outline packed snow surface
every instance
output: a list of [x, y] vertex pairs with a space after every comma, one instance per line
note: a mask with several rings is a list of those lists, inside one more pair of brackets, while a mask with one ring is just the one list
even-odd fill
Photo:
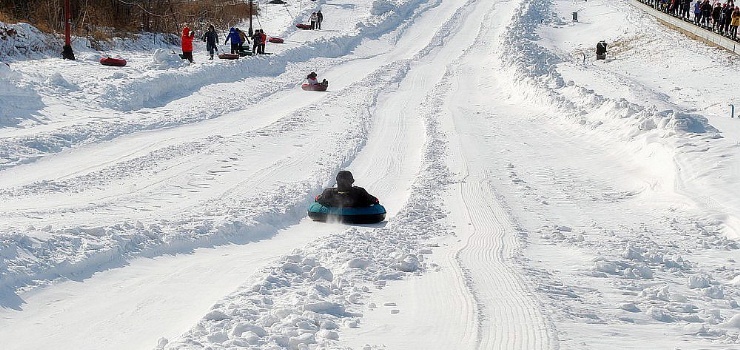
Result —
[[[646, 6], [631, 1], [497, 0], [305, 0], [274, 4], [259, 0], [261, 12], [253, 24], [284, 44], [267, 43], [267, 54], [231, 60], [209, 59], [203, 42], [196, 40], [193, 64], [178, 58], [179, 50], [160, 35], [116, 40], [97, 52], [86, 38], [74, 37], [75, 61], [60, 59], [60, 39], [44, 35], [28, 24], [0, 23], [0, 133], [0, 335], [3, 349], [272, 349], [736, 349], [740, 344], [740, 220], [740, 118], [736, 118], [740, 64], [737, 55], [693, 41], [655, 21]], [[305, 214], [309, 204], [345, 168], [389, 210], [385, 222], [368, 225], [312, 222]], [[299, 86], [311, 70], [331, 82], [327, 92], [306, 92]], [[318, 8], [326, 17], [321, 30], [298, 30]], [[99, 59], [108, 56], [127, 59], [126, 67], [102, 66]], [[595, 44], [608, 42], [607, 60], [595, 60]]]

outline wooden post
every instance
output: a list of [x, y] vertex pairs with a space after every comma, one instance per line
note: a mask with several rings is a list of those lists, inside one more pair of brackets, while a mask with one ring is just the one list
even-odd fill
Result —
[[253, 5], [253, 1], [251, 0], [249, 0], [249, 13], [250, 11], [249, 25], [248, 34], [250, 38], [252, 37], [253, 33], [252, 17]]

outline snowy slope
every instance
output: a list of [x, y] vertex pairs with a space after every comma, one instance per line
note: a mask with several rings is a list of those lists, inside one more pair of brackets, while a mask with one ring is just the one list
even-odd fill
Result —
[[[0, 335], [4, 349], [516, 349], [732, 349], [739, 343], [738, 215], [740, 211], [737, 119], [728, 117], [740, 72], [737, 56], [696, 43], [662, 26], [629, 1], [317, 0], [280, 5], [259, 1], [264, 11], [256, 24], [270, 35], [285, 38], [285, 44], [267, 44], [268, 55], [231, 61], [208, 60], [202, 43], [196, 43], [194, 65], [177, 58], [177, 47], [126, 42], [104, 52], [93, 51], [76, 38], [76, 62], [18, 52], [4, 56], [0, 71]], [[380, 198], [390, 214], [384, 223], [357, 226], [311, 222], [304, 213], [308, 205], [342, 168], [351, 170], [358, 184]], [[329, 92], [304, 92], [297, 86], [310, 70], [331, 81]], [[302, 31], [292, 26], [320, 8], [326, 17], [322, 31]], [[122, 56], [130, 62], [124, 69], [99, 65], [101, 55]], [[593, 48], [600, 39], [609, 42], [608, 60], [594, 61]], [[46, 42], [39, 33], [18, 27], [31, 43]]]

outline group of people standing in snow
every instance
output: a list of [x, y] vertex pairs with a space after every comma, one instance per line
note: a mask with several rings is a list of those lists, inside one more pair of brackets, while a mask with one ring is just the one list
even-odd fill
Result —
[[[244, 47], [244, 43], [250, 44], [250, 37], [243, 31], [238, 28], [231, 27], [224, 44], [226, 44], [231, 40], [231, 54], [237, 54], [240, 52], [245, 51]], [[251, 35], [252, 52], [256, 54], [264, 54], [265, 47], [267, 40], [267, 36], [262, 29], [258, 29]]]
[[312, 30], [321, 29], [321, 27], [323, 20], [323, 15], [320, 9], [316, 12], [312, 12], [311, 16], [310, 17], [310, 29]]
[[[230, 50], [231, 54], [238, 54], [245, 51], [244, 43], [250, 44], [250, 39], [252, 46], [252, 53], [257, 54], [265, 54], [265, 46], [268, 39], [267, 35], [262, 29], [258, 29], [250, 36], [238, 28], [232, 27], [226, 37], [224, 45], [231, 43]], [[187, 60], [193, 63], [193, 39], [196, 33], [185, 24], [181, 36], [182, 58]], [[218, 46], [219, 39], [214, 25], [209, 25], [207, 31], [203, 34], [202, 39], [206, 44], [206, 49], [209, 55], [209, 60], [212, 60], [215, 52], [219, 51]], [[321, 28], [324, 17], [322, 12], [319, 10], [312, 13], [310, 17], [310, 29], [315, 30]]]
[[[226, 37], [224, 45], [231, 43], [230, 52], [234, 54], [245, 51], [244, 44], [250, 44], [250, 39], [253, 42], [252, 47], [252, 52], [256, 54], [265, 54], [265, 46], [268, 39], [266, 34], [262, 29], [258, 29], [252, 34], [251, 38], [243, 31], [238, 28], [232, 27]], [[191, 30], [187, 24], [183, 27], [181, 38], [182, 58], [187, 60], [193, 63], [193, 39], [196, 33]], [[206, 43], [206, 49], [209, 55], [209, 60], [212, 60], [215, 52], [219, 51], [218, 46], [219, 41], [217, 32], [214, 25], [209, 25], [207, 30], [203, 35], [201, 39]]]
[[726, 0], [723, 2], [720, 0], [694, 0], [692, 6], [692, 0], [639, 0], [663, 12], [688, 21], [692, 21], [691, 14], [693, 14], [693, 20], [694, 24], [732, 39], [738, 41], [737, 32], [740, 22], [740, 6], [736, 6], [733, 0]]

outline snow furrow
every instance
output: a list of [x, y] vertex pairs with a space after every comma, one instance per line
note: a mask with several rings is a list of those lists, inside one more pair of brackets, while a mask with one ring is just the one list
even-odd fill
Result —
[[513, 268], [512, 256], [517, 249], [516, 226], [509, 220], [505, 211], [497, 202], [496, 194], [484, 178], [470, 174], [461, 186], [462, 198], [469, 214], [470, 224], [470, 231], [466, 246], [460, 251], [460, 261], [467, 266], [476, 266], [480, 268], [470, 270], [470, 274], [477, 285], [496, 286], [495, 289], [475, 289], [475, 293], [482, 308], [483, 319], [479, 321], [479, 328], [481, 333], [479, 349], [550, 349], [545, 319], [537, 308], [537, 300], [528, 297], [531, 293], [526, 284], [519, 276], [519, 271]]

